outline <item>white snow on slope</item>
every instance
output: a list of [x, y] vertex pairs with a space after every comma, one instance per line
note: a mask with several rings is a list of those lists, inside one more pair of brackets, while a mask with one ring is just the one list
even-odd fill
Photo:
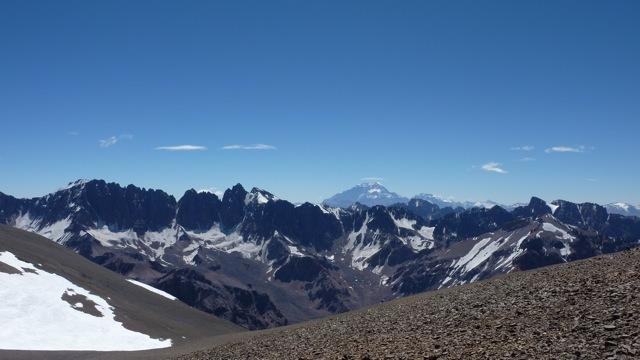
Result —
[[619, 202], [617, 203], [611, 204], [622, 209], [627, 212], [629, 212], [630, 205], [625, 203]]
[[186, 232], [192, 240], [199, 242], [202, 247], [209, 249], [221, 251], [228, 253], [238, 253], [243, 257], [249, 259], [259, 259], [262, 248], [266, 242], [260, 245], [255, 242], [246, 239], [241, 235], [236, 232], [226, 235], [221, 231], [219, 225], [215, 225], [208, 231], [203, 233], [191, 232]]
[[550, 223], [545, 222], [544, 224], [543, 222], [543, 230], [555, 233], [560, 233], [563, 239], [568, 240], [574, 240], [575, 238], [569, 234], [564, 230], [561, 229]]
[[262, 192], [259, 191], [255, 192], [251, 192], [246, 194], [244, 202], [246, 206], [250, 203], [255, 202], [258, 204], [263, 204], [268, 203], [269, 200]]
[[[166, 249], [176, 243], [181, 228], [177, 227], [168, 227], [157, 232], [148, 231], [141, 236], [131, 229], [118, 231], [110, 229], [108, 226], [104, 225], [105, 226], [88, 229], [86, 232], [101, 243], [104, 247], [120, 247], [122, 248], [129, 247], [140, 250], [155, 259], [162, 259]], [[85, 232], [81, 230], [80, 235], [82, 236]]]
[[548, 207], [549, 206], [551, 210], [551, 214], [554, 214], [557, 209], [558, 207], [559, 209], [559, 205], [551, 204], [553, 203], [547, 203]]
[[418, 232], [421, 236], [431, 240], [434, 240], [433, 234], [435, 229], [435, 227], [430, 227], [422, 226], [418, 231]]
[[367, 231], [367, 225], [369, 221], [369, 216], [368, 213], [359, 231], [350, 233], [348, 237], [348, 241], [342, 252], [351, 253], [351, 266], [356, 269], [363, 270], [367, 267], [366, 261], [380, 250], [380, 245], [376, 243], [377, 231], [373, 236], [372, 242], [368, 244], [362, 244]]
[[43, 226], [41, 226], [42, 219], [32, 219], [30, 214], [27, 212], [16, 217], [13, 222], [14, 227], [41, 235], [59, 243], [63, 243], [72, 235], [65, 232], [71, 223], [71, 219], [67, 218], [51, 224]]
[[[106, 300], [94, 294], [58, 275], [37, 268], [31, 264], [20, 260], [9, 251], [0, 252], [0, 261], [21, 271], [21, 274], [9, 274], [0, 272], [0, 329], [0, 349], [27, 350], [66, 350], [127, 351], [169, 347], [172, 340], [153, 339], [147, 335], [126, 329], [123, 324], [115, 320], [113, 309]], [[69, 304], [61, 298], [65, 293], [69, 295], [81, 295], [93, 303], [102, 316], [96, 316], [80, 311], [81, 307]]]
[[294, 256], [298, 256], [303, 257], [304, 255], [303, 253], [299, 251], [299, 250], [296, 246], [288, 245], [288, 247], [290, 254]]
[[455, 263], [454, 268], [459, 268], [463, 266], [462, 273], [466, 273], [482, 263], [486, 260], [497, 250], [501, 247], [500, 239], [492, 241], [491, 237], [489, 237], [479, 241], [466, 255], [461, 258]]
[[126, 280], [130, 282], [147, 290], [162, 296], [171, 300], [175, 300], [178, 299], [174, 296], [166, 292], [156, 288], [144, 283], [132, 279], [128, 279]]
[[434, 248], [435, 244], [432, 240], [424, 239], [423, 237], [417, 236], [410, 236], [405, 239], [406, 238], [400, 238], [404, 243], [410, 246], [413, 250], [420, 251], [425, 249], [429, 249]]
[[392, 219], [393, 219], [396, 226], [396, 227], [401, 228], [409, 229], [410, 230], [414, 230], [413, 225], [415, 225], [417, 221], [404, 218], [402, 218], [398, 219], [394, 217], [396, 216], [391, 215]]
[[524, 250], [520, 248], [520, 247], [524, 241], [529, 235], [530, 234], [526, 234], [520, 238], [512, 248], [511, 254], [503, 260], [498, 263], [495, 269], [499, 269], [505, 266], [510, 266], [512, 269], [513, 265], [513, 260], [517, 257], [524, 252]]

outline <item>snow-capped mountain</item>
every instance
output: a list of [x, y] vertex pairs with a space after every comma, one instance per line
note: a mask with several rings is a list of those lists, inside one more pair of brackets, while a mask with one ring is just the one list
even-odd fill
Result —
[[448, 207], [453, 208], [459, 208], [468, 209], [474, 207], [485, 208], [489, 209], [495, 206], [499, 206], [508, 209], [514, 209], [517, 205], [510, 206], [495, 202], [490, 200], [472, 202], [474, 201], [456, 201], [452, 199], [443, 197], [436, 195], [424, 193], [416, 195], [412, 198], [428, 201], [439, 206], [440, 208], [444, 208]]
[[[386, 206], [398, 204], [405, 204], [409, 202], [409, 198], [404, 197], [390, 191], [378, 182], [364, 183], [335, 195], [330, 198], [325, 200], [323, 204], [334, 207], [348, 208], [354, 204], [358, 203], [369, 207], [377, 205], [381, 205]], [[468, 209], [473, 207], [486, 208], [491, 208], [495, 205], [511, 210], [522, 204], [506, 205], [489, 200], [483, 201], [458, 201], [440, 196], [426, 193], [422, 193], [412, 197], [411, 199], [417, 199], [426, 201], [437, 206], [442, 209], [446, 208], [457, 209]]]
[[414, 196], [413, 198], [427, 201], [440, 207], [440, 208], [444, 208], [448, 207], [453, 208], [461, 208], [465, 209], [468, 208], [473, 207], [473, 203], [467, 201], [461, 202], [446, 198], [436, 195], [426, 193], [422, 193]]
[[323, 204], [333, 207], [347, 208], [355, 203], [359, 203], [368, 206], [382, 205], [386, 206], [398, 203], [406, 203], [409, 199], [392, 192], [391, 192], [380, 183], [378, 182], [370, 182], [361, 184], [333, 196], [328, 199], [324, 200]]
[[609, 213], [613, 213], [628, 216], [636, 216], [640, 217], [640, 208], [634, 206], [627, 203], [621, 202], [612, 203], [605, 205], [606, 208]]
[[569, 261], [635, 246], [640, 240], [640, 219], [610, 213], [603, 207], [592, 203], [576, 204], [561, 200], [548, 203], [535, 197], [527, 204], [509, 211], [501, 207], [442, 208], [426, 200], [401, 198], [375, 183], [356, 188], [360, 194], [389, 194], [392, 204], [368, 206], [359, 202], [345, 208], [306, 203], [295, 205], [258, 188], [247, 191], [239, 184], [225, 191], [221, 198], [212, 193], [189, 190], [178, 200], [162, 191], [93, 180], [80, 182], [42, 198], [18, 199], [0, 193], [0, 221], [47, 237], [114, 271], [162, 290], [190, 305], [249, 328], [276, 326], [351, 309], [421, 291], [476, 281], [502, 273]]

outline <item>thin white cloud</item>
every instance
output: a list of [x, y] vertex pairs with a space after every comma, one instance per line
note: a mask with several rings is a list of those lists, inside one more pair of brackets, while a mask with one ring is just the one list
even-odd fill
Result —
[[503, 169], [500, 163], [494, 162], [490, 162], [481, 166], [482, 170], [490, 172], [494, 172], [503, 174], [507, 173], [507, 171]]
[[360, 181], [373, 182], [377, 182], [385, 180], [381, 177], [365, 177], [360, 179], [362, 180]]
[[133, 138], [133, 135], [129, 134], [121, 134], [123, 135], [116, 136], [112, 136], [106, 139], [103, 139], [99, 140], [99, 146], [105, 148], [111, 147], [117, 143], [121, 140], [129, 140]]
[[519, 161], [524, 162], [528, 162], [535, 161], [536, 159], [532, 157], [524, 157], [519, 160]]
[[117, 143], [118, 142], [118, 138], [115, 136], [111, 136], [110, 138], [104, 139], [99, 140], [99, 143], [100, 147], [106, 148], [111, 146]]
[[276, 148], [275, 146], [264, 144], [254, 144], [246, 145], [238, 144], [235, 144], [231, 145], [227, 145], [222, 147], [221, 149], [226, 150], [275, 150]]
[[78, 136], [79, 134], [79, 132], [77, 131], [69, 131], [68, 134], [70, 136]]
[[581, 153], [585, 151], [585, 146], [582, 145], [577, 147], [563, 146], [555, 146], [545, 149], [546, 154], [547, 153], [568, 153], [566, 152], [573, 153]]
[[525, 145], [521, 146], [511, 147], [511, 149], [509, 150], [516, 151], [532, 151], [536, 148], [534, 146], [530, 145]]
[[587, 178], [586, 180], [589, 182], [596, 182], [599, 181], [595, 178]]
[[176, 152], [177, 151], [203, 151], [208, 149], [204, 146], [194, 145], [190, 145], [184, 144], [186, 145], [165, 146], [156, 147], [155, 150], [172, 151]]

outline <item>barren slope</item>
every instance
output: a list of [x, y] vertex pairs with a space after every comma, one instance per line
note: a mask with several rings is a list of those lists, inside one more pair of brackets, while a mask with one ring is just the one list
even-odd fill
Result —
[[622, 252], [526, 272], [516, 272], [487, 281], [413, 296], [337, 316], [264, 332], [253, 333], [228, 344], [181, 356], [180, 360], [229, 358], [238, 359], [365, 359], [369, 358], [492, 359], [506, 358], [527, 359], [531, 358], [554, 359], [601, 359], [616, 355], [618, 359], [639, 357], [640, 351], [640, 249]]

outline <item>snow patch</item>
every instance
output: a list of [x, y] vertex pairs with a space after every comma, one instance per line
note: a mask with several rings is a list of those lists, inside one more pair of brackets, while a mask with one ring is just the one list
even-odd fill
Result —
[[404, 218], [396, 219], [392, 214], [392, 219], [393, 219], [396, 226], [396, 227], [401, 228], [409, 229], [410, 230], [414, 230], [413, 226], [416, 224], [416, 220], [410, 220], [406, 218]]
[[363, 270], [367, 267], [366, 261], [380, 250], [380, 246], [375, 242], [378, 232], [374, 233], [371, 243], [365, 245], [364, 242], [365, 236], [367, 232], [367, 225], [369, 221], [369, 215], [366, 213], [366, 218], [358, 232], [351, 232], [348, 237], [348, 242], [342, 252], [351, 252], [351, 266], [356, 269]]
[[544, 222], [542, 228], [543, 226], [543, 230], [554, 233], [560, 233], [563, 239], [568, 240], [574, 240], [575, 238], [569, 234], [569, 233], [562, 229], [561, 229], [550, 223]]
[[162, 296], [171, 300], [177, 300], [177, 298], [170, 294], [166, 292], [156, 288], [144, 283], [132, 279], [128, 279], [126, 280], [130, 282], [147, 290]]
[[458, 268], [462, 267], [462, 273], [466, 273], [481, 264], [491, 256], [496, 251], [501, 247], [500, 239], [493, 241], [491, 237], [480, 240], [477, 244], [476, 243], [473, 247], [466, 255], [461, 258], [454, 264], [454, 268]]
[[418, 231], [418, 233], [423, 237], [432, 240], [434, 240], [433, 234], [435, 229], [435, 227], [430, 227], [422, 226]]
[[17, 228], [38, 234], [58, 243], [64, 243], [71, 235], [70, 233], [66, 233], [66, 229], [71, 225], [71, 221], [70, 217], [58, 221], [48, 225], [41, 225], [43, 219], [32, 219], [30, 214], [27, 212], [16, 217], [13, 222], [13, 226]]
[[304, 254], [300, 252], [296, 246], [288, 245], [288, 248], [291, 255], [296, 256], [303, 257], [304, 255]]
[[[113, 309], [106, 300], [73, 283], [61, 276], [36, 268], [33, 264], [19, 260], [13, 253], [6, 251], [0, 253], [0, 261], [17, 269], [29, 269], [19, 274], [8, 274], [0, 272], [0, 321], [0, 349], [23, 350], [65, 350], [128, 351], [170, 347], [171, 340], [154, 339], [145, 334], [125, 329], [123, 324], [115, 320]], [[94, 303], [95, 307], [102, 316], [96, 316], [80, 311], [77, 304], [72, 305], [61, 298], [64, 294], [71, 295], [80, 295]]]

